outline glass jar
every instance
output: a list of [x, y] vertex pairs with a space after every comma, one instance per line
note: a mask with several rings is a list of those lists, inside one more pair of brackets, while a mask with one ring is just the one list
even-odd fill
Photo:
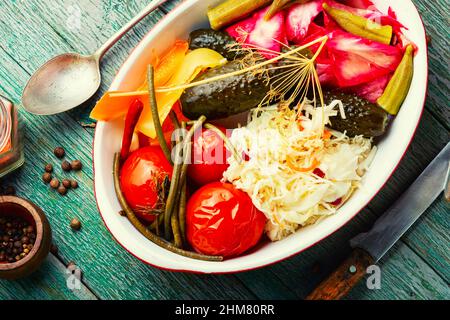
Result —
[[18, 116], [17, 109], [10, 100], [1, 95], [0, 96], [0, 177], [1, 177], [20, 167], [24, 163], [24, 159], [22, 147], [20, 139]]

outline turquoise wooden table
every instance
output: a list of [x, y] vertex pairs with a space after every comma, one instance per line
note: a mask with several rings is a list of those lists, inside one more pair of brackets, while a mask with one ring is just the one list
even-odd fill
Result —
[[[139, 41], [178, 1], [172, 1], [149, 16], [106, 55], [102, 65], [103, 85], [97, 96], [72, 112], [50, 117], [37, 117], [20, 110], [22, 121], [25, 125], [25, 149], [26, 163], [23, 168], [1, 181], [4, 186], [14, 185], [19, 196], [28, 198], [44, 208], [53, 229], [54, 242], [59, 250], [48, 257], [41, 269], [29, 278], [18, 281], [0, 281], [0, 299], [295, 299], [304, 298], [350, 251], [348, 240], [368, 228], [411, 183], [450, 139], [448, 49], [449, 45], [448, 0], [414, 0], [423, 17], [428, 34], [431, 38], [429, 91], [425, 111], [416, 136], [406, 156], [390, 181], [366, 209], [341, 230], [312, 248], [284, 262], [262, 269], [234, 275], [199, 275], [167, 272], [145, 265], [130, 255], [116, 243], [105, 227], [97, 210], [94, 197], [91, 153], [94, 130], [87, 115], [98, 98], [107, 89], [120, 65]], [[31, 74], [43, 63], [54, 55], [69, 51], [91, 53], [145, 5], [149, 0], [2, 0], [0, 4], [0, 93], [19, 103], [22, 90]], [[349, 299], [450, 299], [450, 229], [449, 208], [441, 199], [436, 201], [415, 225], [395, 246], [381, 262], [382, 277], [380, 290], [369, 290], [363, 282], [350, 293]], [[53, 160], [52, 151], [58, 145], [64, 146], [72, 159], [79, 158], [84, 164], [84, 171], [77, 176], [81, 187], [64, 198], [57, 195], [41, 182], [43, 164]], [[73, 291], [67, 285], [67, 265], [72, 261], [83, 271], [82, 285]], [[73, 232], [68, 225], [73, 217], [77, 217], [83, 225], [81, 232]]]

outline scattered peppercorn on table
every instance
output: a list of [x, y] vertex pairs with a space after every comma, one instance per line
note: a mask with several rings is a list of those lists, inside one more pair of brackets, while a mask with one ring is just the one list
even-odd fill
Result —
[[[177, 4], [172, 0], [149, 16], [108, 53], [102, 65], [104, 81], [99, 94], [79, 108], [64, 114], [47, 117], [37, 117], [20, 110], [21, 121], [25, 126], [24, 148], [26, 163], [22, 168], [1, 180], [1, 189], [29, 199], [44, 209], [52, 226], [54, 246], [52, 252], [39, 270], [30, 277], [17, 281], [0, 281], [0, 299], [299, 299], [303, 298], [329, 274], [350, 252], [348, 240], [357, 234], [370, 228], [373, 223], [421, 172], [450, 139], [450, 117], [446, 91], [449, 73], [446, 59], [442, 58], [448, 50], [448, 30], [443, 14], [447, 8], [445, 0], [428, 1], [414, 0], [424, 20], [428, 33], [432, 40], [430, 48], [430, 78], [428, 100], [417, 134], [406, 156], [386, 186], [367, 207], [347, 225], [333, 235], [306, 251], [281, 263], [261, 269], [233, 275], [199, 275], [162, 271], [144, 264], [133, 257], [117, 244], [105, 227], [96, 206], [93, 189], [92, 146], [94, 131], [92, 123], [88, 116], [95, 103], [107, 89], [118, 69], [130, 52], [155, 23]], [[30, 75], [43, 63], [56, 54], [73, 51], [83, 53], [92, 52], [140, 10], [149, 1], [95, 0], [30, 0], [21, 2], [5, 1], [0, 2], [0, 19], [5, 22], [0, 29], [0, 94], [7, 96], [19, 105], [22, 91]], [[420, 220], [395, 246], [381, 262], [382, 278], [380, 290], [369, 290], [363, 282], [351, 292], [348, 299], [449, 299], [450, 253], [448, 207], [440, 197]], [[49, 187], [53, 170], [61, 174], [61, 186], [72, 189], [62, 196]], [[76, 160], [80, 162], [62, 164], [53, 153], [58, 145], [65, 149], [67, 161]], [[81, 282], [75, 286], [68, 285], [67, 277], [77, 272], [81, 272]], [[64, 167], [82, 169], [63, 173]]]

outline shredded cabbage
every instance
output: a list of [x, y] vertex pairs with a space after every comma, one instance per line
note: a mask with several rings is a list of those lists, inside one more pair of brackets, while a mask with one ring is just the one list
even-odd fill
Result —
[[[296, 111], [282, 106], [255, 110], [251, 113], [247, 126], [236, 129], [232, 132], [231, 141], [237, 151], [248, 155], [248, 161], [238, 161], [234, 156], [228, 159], [230, 165], [223, 178], [230, 181], [238, 188], [248, 193], [256, 207], [265, 214], [268, 219], [265, 232], [272, 241], [280, 240], [295, 232], [298, 228], [317, 222], [320, 218], [334, 214], [339, 206], [333, 203], [340, 199], [345, 202], [358, 187], [359, 182], [376, 150], [372, 145], [372, 141], [361, 136], [350, 138], [344, 133], [324, 129], [330, 122], [330, 117], [339, 115], [345, 117], [344, 109], [341, 101], [335, 101], [324, 107], [314, 107], [310, 101], [305, 101]], [[325, 177], [319, 177], [317, 167], [324, 173]]]

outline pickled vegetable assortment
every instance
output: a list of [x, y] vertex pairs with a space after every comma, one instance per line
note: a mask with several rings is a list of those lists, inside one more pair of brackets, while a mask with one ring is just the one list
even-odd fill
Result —
[[115, 189], [124, 214], [135, 228], [156, 245], [189, 258], [217, 262], [251, 252], [262, 241], [280, 241], [305, 226], [317, 223], [328, 216], [336, 214], [358, 188], [377, 151], [374, 139], [382, 137], [398, 113], [409, 92], [414, 72], [414, 58], [417, 48], [403, 33], [406, 28], [390, 7], [387, 13], [378, 10], [370, 0], [273, 0], [226, 0], [206, 12], [211, 28], [190, 31], [189, 38], [176, 41], [170, 49], [141, 72], [147, 77], [133, 92], [107, 92], [91, 113], [92, 118], [103, 121], [123, 119], [125, 124], [121, 151], [117, 153], [114, 165]]

